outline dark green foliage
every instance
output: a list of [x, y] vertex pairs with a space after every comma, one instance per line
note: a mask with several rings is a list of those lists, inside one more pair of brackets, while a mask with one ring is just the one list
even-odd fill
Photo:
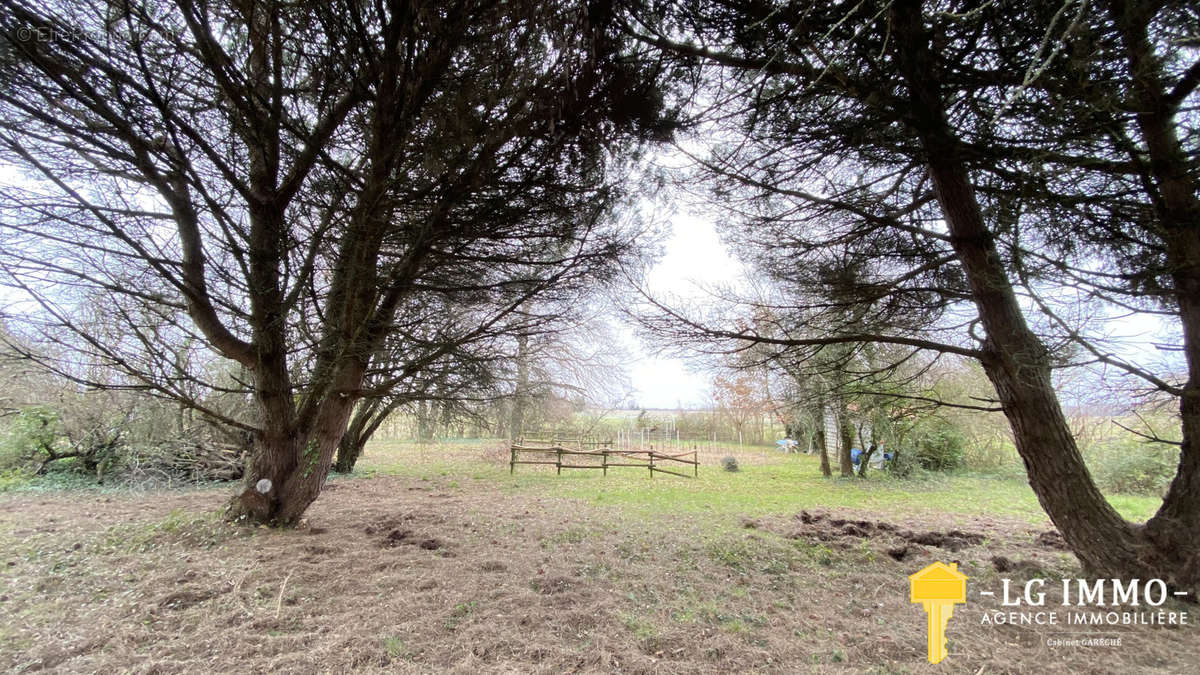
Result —
[[[654, 65], [630, 58], [604, 3], [466, 2], [447, 7], [437, 3], [284, 2], [124, 3], [115, 22], [105, 0], [65, 0], [56, 3], [6, 2], [0, 10], [0, 36], [18, 49], [0, 74], [0, 161], [23, 168], [37, 187], [0, 188], [0, 258], [38, 282], [0, 278], [45, 309], [27, 318], [66, 349], [49, 365], [91, 387], [137, 386], [193, 407], [215, 387], [204, 367], [177, 356], [190, 340], [245, 370], [234, 391], [254, 394], [230, 414], [202, 413], [253, 434], [255, 445], [246, 474], [248, 488], [264, 477], [282, 488], [252, 514], [263, 522], [295, 522], [318, 494], [356, 401], [407, 395], [441, 401], [460, 392], [438, 371], [449, 360], [489, 360], [495, 351], [475, 346], [539, 325], [551, 306], [579, 305], [586, 290], [622, 280], [625, 264], [638, 256], [643, 226], [613, 217], [628, 197], [630, 164], [649, 140], [669, 138], [674, 126]], [[30, 28], [61, 27], [61, 39], [12, 42]], [[93, 373], [70, 373], [72, 351], [84, 353]], [[100, 306], [102, 332], [76, 309]], [[129, 205], [154, 202], [153, 215]]]
[[98, 420], [78, 430], [66, 428], [59, 411], [44, 405], [28, 406], [17, 413], [3, 441], [2, 468], [22, 468], [38, 474], [46, 472], [55, 461], [61, 463], [57, 468], [94, 475], [99, 478], [120, 462], [118, 451], [124, 429], [121, 425], [106, 424], [106, 420]]
[[1179, 461], [1178, 448], [1163, 444], [1152, 444], [1132, 439], [1122, 439], [1099, 443], [1088, 449], [1085, 455], [1085, 460], [1098, 485], [1107, 492], [1161, 496], [1165, 492], [1176, 472]]
[[915, 456], [915, 453], [910, 450], [896, 453], [892, 460], [885, 465], [885, 470], [891, 475], [897, 478], [909, 478], [914, 477], [914, 471], [919, 467], [919, 462]]
[[737, 459], [732, 456], [727, 456], [721, 459], [721, 464], [724, 470], [728, 472], [737, 472], [740, 470]]
[[31, 405], [20, 409], [0, 435], [0, 469], [18, 483], [31, 480], [42, 483], [45, 476], [56, 480], [70, 475], [85, 483], [106, 483], [155, 485], [237, 479], [243, 472], [243, 449], [232, 434], [225, 434], [209, 423], [189, 423], [182, 427], [168, 420], [177, 411], [160, 400], [132, 395], [120, 401], [104, 392], [91, 392], [74, 398], [64, 397], [54, 405]]
[[12, 418], [0, 444], [0, 469], [20, 468], [35, 462], [40, 457], [53, 452], [59, 443], [60, 425], [58, 413], [46, 406], [30, 406], [21, 410]]
[[921, 468], [931, 471], [949, 471], [962, 467], [966, 440], [960, 430], [948, 421], [938, 418], [933, 418], [919, 428], [914, 435], [917, 446], [912, 458]]

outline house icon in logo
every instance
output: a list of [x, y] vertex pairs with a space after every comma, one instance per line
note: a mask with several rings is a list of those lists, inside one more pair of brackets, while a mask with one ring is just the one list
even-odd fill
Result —
[[928, 616], [928, 660], [935, 664], [941, 662], [947, 655], [945, 636], [945, 628], [953, 613], [954, 603], [965, 603], [966, 599], [965, 581], [969, 578], [958, 571], [957, 563], [946, 564], [939, 562], [935, 562], [910, 576], [910, 602], [922, 604]]

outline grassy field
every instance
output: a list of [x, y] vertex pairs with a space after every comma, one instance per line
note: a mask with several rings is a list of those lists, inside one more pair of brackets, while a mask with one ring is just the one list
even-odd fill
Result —
[[[849, 508], [876, 513], [881, 518], [936, 512], [961, 516], [1003, 516], [1041, 524], [1049, 523], [1033, 492], [1024, 481], [980, 476], [927, 474], [915, 479], [897, 480], [882, 472], [869, 471], [866, 479], [826, 479], [821, 476], [816, 455], [782, 454], [772, 450], [726, 448], [704, 450], [700, 457], [705, 466], [697, 479], [680, 479], [666, 475], [643, 481], [648, 472], [633, 468], [611, 468], [607, 479], [590, 470], [567, 470], [556, 476], [553, 467], [521, 466], [510, 476], [505, 447], [501, 444], [474, 441], [448, 442], [426, 447], [411, 441], [379, 441], [372, 445], [357, 470], [360, 475], [393, 475], [424, 479], [467, 476], [471, 481], [488, 481], [513, 492], [546, 494], [629, 508], [645, 513], [772, 515], [794, 513], [803, 509], [821, 508], [832, 509]], [[1109, 494], [1109, 501], [1127, 518], [1141, 522], [1154, 513], [1160, 501], [1150, 496]], [[734, 474], [720, 469], [719, 458], [731, 455], [738, 458], [740, 470]]]
[[[503, 444], [376, 442], [355, 475], [335, 478], [299, 528], [283, 531], [227, 525], [215, 512], [231, 485], [167, 491], [16, 489], [0, 495], [0, 670], [11, 672], [490, 672], [728, 673], [732, 672], [1007, 673], [1185, 673], [1200, 657], [1198, 629], [1131, 626], [1076, 628], [1073, 632], [1122, 637], [1120, 648], [1054, 648], [1048, 639], [1071, 629], [981, 623], [999, 605], [976, 591], [999, 591], [1002, 578], [1077, 577], [1078, 568], [1022, 483], [966, 476], [943, 476], [901, 482], [880, 474], [866, 480], [823, 480], [813, 458], [742, 450], [737, 474], [718, 468], [725, 450], [706, 451], [698, 480], [649, 475], [640, 470], [566, 471], [524, 466], [510, 476]], [[908, 575], [935, 560], [956, 561], [969, 578], [970, 602], [957, 607], [948, 629], [950, 657], [938, 667], [925, 662], [925, 615], [908, 601]], [[1154, 509], [1154, 499], [1125, 497], [1112, 500], [1129, 518], [1143, 518]]]

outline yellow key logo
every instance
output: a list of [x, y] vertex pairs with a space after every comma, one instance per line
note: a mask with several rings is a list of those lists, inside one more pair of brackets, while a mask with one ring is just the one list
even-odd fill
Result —
[[928, 616], [928, 660], [935, 664], [940, 662], [947, 656], [945, 634], [945, 628], [952, 615], [955, 603], [965, 603], [966, 599], [965, 581], [969, 578], [957, 570], [957, 563], [946, 564], [939, 562], [935, 562], [910, 576], [910, 599], [912, 603], [921, 603]]

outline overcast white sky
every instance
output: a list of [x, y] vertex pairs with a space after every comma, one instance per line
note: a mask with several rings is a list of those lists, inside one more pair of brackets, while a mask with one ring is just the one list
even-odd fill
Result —
[[[711, 222], [682, 212], [671, 219], [672, 233], [664, 247], [664, 255], [647, 276], [648, 289], [655, 295], [670, 295], [701, 301], [707, 297], [702, 287], [735, 281], [742, 275], [742, 266], [723, 246]], [[712, 377], [707, 374], [692, 372], [683, 360], [652, 355], [653, 345], [640, 344], [639, 339], [630, 337], [637, 353], [630, 369], [630, 376], [635, 390], [634, 399], [641, 408], [685, 408], [706, 406]]]

